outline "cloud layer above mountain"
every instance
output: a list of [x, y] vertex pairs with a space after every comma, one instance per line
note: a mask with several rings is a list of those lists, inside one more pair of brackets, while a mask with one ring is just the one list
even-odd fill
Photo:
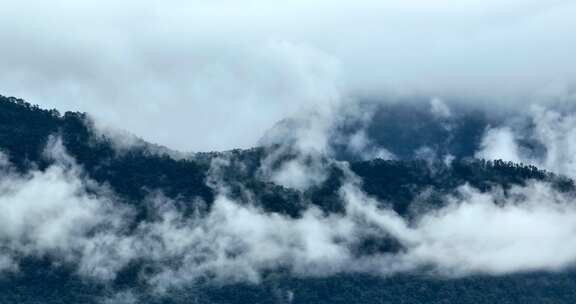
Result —
[[264, 132], [278, 121], [305, 108], [331, 105], [350, 96], [414, 93], [429, 95], [474, 95], [495, 100], [569, 94], [576, 80], [573, 56], [576, 51], [576, 39], [574, 35], [576, 5], [571, 1], [458, 1], [444, 0], [422, 1], [282, 1], [273, 3], [259, 0], [233, 1], [82, 1], [61, 0], [49, 3], [32, 0], [25, 0], [4, 5], [0, 15], [0, 34], [3, 44], [0, 54], [0, 71], [1, 93], [25, 98], [34, 103], [66, 110], [88, 111], [103, 125], [125, 129], [148, 140], [182, 150], [214, 150], [253, 146]]

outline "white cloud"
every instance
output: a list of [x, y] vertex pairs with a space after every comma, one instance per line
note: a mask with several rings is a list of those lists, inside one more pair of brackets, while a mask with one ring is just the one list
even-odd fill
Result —
[[519, 148], [513, 131], [507, 127], [500, 128], [490, 128], [486, 130], [480, 148], [481, 150], [477, 152], [475, 156], [479, 158], [490, 159], [501, 159], [518, 163], [522, 161], [519, 152]]
[[233, 1], [82, 1], [62, 0], [48, 4], [35, 0], [25, 0], [4, 5], [0, 17], [0, 34], [4, 41], [0, 60], [2, 92], [23, 97], [33, 102], [62, 109], [89, 111], [100, 123], [125, 129], [145, 139], [177, 149], [192, 150], [211, 150], [253, 146], [268, 127], [288, 114], [342, 95], [359, 92], [416, 92], [440, 96], [453, 94], [519, 98], [550, 84], [572, 84], [576, 76], [572, 58], [576, 45], [572, 31], [576, 6], [570, 1], [463, 1], [445, 0], [423, 1], [296, 1], [270, 2], [257, 0]]
[[39, 255], [52, 254], [65, 259], [74, 259], [79, 250], [85, 245], [87, 234], [100, 227], [114, 224], [111, 202], [104, 198], [88, 194], [85, 189], [85, 183], [77, 177], [75, 172], [54, 165], [43, 172], [34, 172], [24, 176], [4, 175], [0, 180], [0, 241], [14, 252], [14, 260], [23, 255]]
[[557, 194], [548, 185], [535, 183], [525, 188], [513, 188], [511, 198], [504, 199], [505, 204], [497, 204], [496, 199], [503, 199], [502, 195], [497, 193], [482, 194], [468, 187], [461, 188], [463, 198], [453, 200], [451, 205], [435, 213], [424, 215], [417, 224], [418, 229], [422, 242], [408, 253], [410, 259], [421, 259], [441, 266], [447, 271], [463, 274], [474, 272], [501, 274], [519, 271], [544, 270], [559, 270], [574, 264], [576, 256], [576, 222], [574, 216], [576, 209], [571, 200]]
[[532, 117], [535, 127], [533, 137], [545, 147], [546, 151], [544, 156], [540, 159], [536, 159], [535, 163], [549, 170], [572, 177], [576, 177], [576, 115], [575, 111], [541, 107], [534, 107]]
[[451, 111], [447, 104], [441, 99], [437, 98], [432, 98], [430, 102], [431, 110], [432, 114], [436, 117], [442, 119], [446, 119], [450, 117], [451, 115]]
[[[160, 195], [146, 199], [150, 214], [148, 220], [135, 223], [131, 212], [108, 191], [85, 177], [55, 138], [47, 147], [56, 163], [44, 171], [34, 171], [26, 175], [6, 174], [0, 178], [0, 240], [3, 250], [0, 256], [0, 270], [5, 271], [18, 271], [18, 260], [24, 255], [42, 256], [47, 255], [74, 263], [82, 276], [106, 281], [114, 278], [122, 268], [137, 260], [147, 264], [153, 271], [139, 277], [159, 293], [204, 278], [227, 282], [243, 281], [260, 282], [262, 271], [284, 268], [300, 276], [324, 276], [342, 272], [365, 272], [384, 275], [420, 270], [424, 267], [445, 276], [459, 276], [477, 273], [496, 275], [525, 271], [557, 271], [572, 266], [576, 260], [576, 207], [570, 194], [559, 193], [546, 183], [532, 182], [523, 187], [517, 186], [505, 192], [497, 189], [483, 194], [467, 185], [459, 188], [456, 195], [445, 197], [446, 206], [436, 210], [427, 210], [411, 220], [402, 217], [382, 202], [368, 196], [359, 189], [360, 181], [348, 171], [348, 182], [340, 189], [340, 196], [345, 203], [345, 213], [328, 215], [313, 207], [308, 207], [299, 218], [264, 212], [251, 203], [241, 203], [227, 197], [222, 184], [211, 185], [221, 192], [215, 199], [209, 212], [185, 216], [175, 207], [177, 203]], [[357, 256], [353, 250], [364, 238], [375, 237], [393, 237], [405, 248], [401, 251]]]
[[346, 189], [349, 201], [357, 214], [361, 214], [384, 231], [398, 238], [407, 248], [406, 252], [384, 259], [371, 261], [384, 272], [416, 270], [424, 266], [433, 266], [436, 272], [449, 276], [458, 276], [476, 273], [498, 275], [526, 271], [557, 271], [573, 265], [576, 261], [576, 210], [571, 197], [561, 195], [547, 185], [540, 183], [532, 183], [525, 187], [514, 187], [508, 197], [498, 191], [482, 193], [468, 186], [462, 187], [458, 196], [450, 198], [448, 206], [421, 215], [412, 225], [392, 212], [375, 208], [375, 202], [369, 200], [356, 190]]
[[[546, 104], [538, 104], [530, 106], [527, 115], [520, 115], [505, 122], [511, 125], [487, 129], [483, 137], [480, 151], [476, 152], [476, 157], [491, 159], [501, 159], [509, 161], [531, 164], [558, 174], [566, 175], [572, 178], [576, 177], [576, 115], [571, 106], [565, 107], [560, 104], [550, 103]], [[522, 148], [519, 143], [520, 139], [529, 140], [541, 146], [543, 151], [539, 152], [534, 149]], [[528, 121], [530, 126], [526, 128], [526, 124], [521, 124], [519, 128], [512, 123], [519, 118]], [[574, 100], [569, 98], [566, 103], [570, 105]]]
[[[574, 82], [574, 5], [567, 1], [410, 1], [335, 1], [266, 3], [262, 1], [175, 2], [143, 1], [83, 3], [63, 0], [51, 4], [31, 0], [5, 6], [0, 14], [0, 36], [5, 37], [0, 60], [2, 90], [44, 105], [89, 111], [95, 117], [98, 129], [124, 128], [146, 139], [180, 149], [207, 150], [253, 146], [267, 128], [282, 118], [298, 115], [297, 124], [274, 130], [268, 139], [283, 146], [266, 160], [260, 177], [301, 190], [324, 181], [334, 126], [351, 115], [363, 122], [372, 117], [352, 106], [345, 112], [346, 95], [357, 92], [414, 91], [435, 95], [466, 94], [497, 97], [530, 95], [533, 87]], [[44, 155], [57, 163], [45, 170], [22, 175], [10, 172], [7, 158], [0, 154], [0, 199], [0, 271], [17, 271], [19, 256], [51, 254], [76, 263], [80, 275], [109, 281], [124, 267], [136, 259], [149, 263], [156, 272], [142, 278], [160, 291], [204, 277], [258, 282], [263, 270], [285, 267], [300, 275], [326, 275], [344, 271], [363, 271], [387, 274], [430, 266], [444, 275], [465, 275], [471, 273], [505, 274], [519, 271], [564, 269], [576, 262], [576, 212], [572, 199], [539, 182], [512, 189], [508, 197], [498, 191], [484, 193], [462, 186], [458, 196], [447, 198], [448, 207], [426, 213], [411, 223], [360, 190], [356, 181], [345, 185], [340, 194], [346, 203], [346, 214], [325, 215], [311, 206], [299, 219], [265, 212], [249, 204], [241, 204], [225, 196], [225, 184], [211, 184], [220, 191], [208, 214], [184, 217], [169, 199], [157, 197], [147, 199], [155, 218], [133, 225], [130, 209], [124, 210], [111, 192], [87, 178], [55, 137]], [[488, 129], [477, 156], [533, 163], [557, 172], [576, 177], [576, 119], [572, 113], [536, 107], [531, 116], [535, 131], [527, 135], [509, 126]], [[404, 252], [358, 257], [350, 250], [364, 237], [375, 235], [392, 236], [407, 248]], [[362, 128], [346, 143], [348, 148], [367, 157], [395, 157], [382, 148], [373, 146]], [[543, 156], [526, 155], [517, 140], [531, 138], [546, 147]], [[454, 113], [441, 99], [431, 99], [431, 111], [444, 119]], [[297, 155], [277, 170], [270, 167], [290, 149]], [[133, 295], [125, 294], [110, 301], [133, 303]], [[422, 148], [423, 155], [435, 152]]]

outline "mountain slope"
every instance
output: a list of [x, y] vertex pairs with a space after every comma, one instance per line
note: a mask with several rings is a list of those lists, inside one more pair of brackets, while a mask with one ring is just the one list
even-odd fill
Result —
[[[21, 174], [34, 170], [45, 171], [56, 162], [44, 153], [51, 140], [59, 137], [64, 148], [90, 179], [108, 187], [119, 198], [115, 203], [131, 206], [136, 213], [135, 225], [155, 216], [144, 202], [151, 196], [161, 195], [182, 203], [177, 206], [184, 215], [207, 214], [219, 193], [211, 178], [215, 163], [219, 163], [221, 183], [225, 183], [229, 195], [241, 204], [254, 204], [266, 214], [273, 213], [296, 219], [306, 217], [305, 213], [312, 205], [330, 216], [348, 212], [340, 191], [349, 180], [348, 174], [352, 173], [361, 180], [360, 189], [368, 195], [377, 199], [382, 209], [390, 205], [392, 210], [409, 221], [418, 216], [419, 208], [439, 209], [447, 204], [443, 197], [459, 195], [462, 186], [468, 184], [482, 193], [503, 192], [538, 181], [548, 183], [560, 193], [576, 193], [573, 180], [527, 166], [500, 161], [488, 161], [458, 158], [449, 164], [415, 159], [355, 161], [345, 164], [326, 160], [327, 176], [322, 182], [306, 189], [296, 189], [280, 185], [264, 178], [260, 171], [270, 156], [277, 152], [275, 146], [225, 152], [199, 153], [188, 158], [175, 159], [166, 154], [153, 152], [150, 146], [142, 145], [123, 150], [118, 149], [111, 138], [95, 132], [86, 114], [69, 112], [61, 115], [55, 110], [47, 111], [14, 98], [0, 97], [0, 151], [8, 155], [9, 160]], [[203, 280], [174, 289], [163, 295], [149, 296], [150, 287], [141, 280], [142, 275], [152, 271], [145, 261], [134, 261], [122, 269], [111, 283], [79, 277], [73, 264], [61, 263], [57, 256], [21, 257], [19, 271], [2, 274], [0, 278], [0, 303], [98, 303], [110, 298], [149, 303], [343, 303], [566, 303], [576, 301], [576, 276], [570, 271], [557, 273], [535, 272], [499, 275], [477, 275], [453, 278], [437, 277], [425, 271], [385, 276], [362, 273], [353, 274], [337, 272], [326, 276], [298, 276], [283, 268], [267, 270], [260, 284]], [[389, 235], [378, 235], [364, 239], [351, 250], [359, 256], [403, 252], [405, 244]], [[289, 161], [292, 156], [288, 155], [279, 162]]]

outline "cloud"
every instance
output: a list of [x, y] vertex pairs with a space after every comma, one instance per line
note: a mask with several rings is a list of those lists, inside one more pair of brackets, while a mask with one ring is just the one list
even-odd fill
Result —
[[522, 161], [519, 155], [519, 149], [517, 141], [513, 132], [510, 128], [506, 127], [500, 128], [491, 128], [486, 130], [481, 145], [481, 150], [477, 152], [475, 156], [478, 158], [491, 159], [500, 159], [519, 163]]
[[[76, 20], [76, 16], [68, 16], [63, 11], [62, 22], [49, 29], [35, 28], [30, 24], [13, 30], [30, 39], [29, 44], [14, 42], [0, 60], [0, 65], [7, 70], [2, 79], [6, 81], [5, 93], [24, 97], [32, 102], [62, 109], [88, 111], [101, 130], [111, 127], [127, 130], [143, 138], [175, 149], [200, 151], [250, 147], [255, 144], [264, 131], [286, 115], [334, 95], [337, 86], [338, 68], [337, 60], [313, 47], [275, 37], [262, 37], [257, 40], [232, 39], [230, 35], [209, 37], [199, 30], [168, 37], [164, 24], [154, 27], [155, 22], [134, 20], [146, 34], [101, 27], [93, 28], [89, 22], [98, 18], [98, 9], [94, 14], [78, 8], [86, 21]], [[56, 46], [43, 38], [46, 32], [67, 33]], [[77, 22], [87, 23], [86, 32], [72, 32], [64, 30]], [[110, 23], [120, 22], [117, 18], [111, 17]], [[197, 28], [193, 23], [188, 27]]]
[[448, 105], [442, 100], [438, 98], [432, 98], [430, 102], [431, 110], [432, 114], [438, 118], [441, 119], [445, 119], [450, 117], [451, 115], [451, 111]]
[[533, 138], [543, 145], [546, 151], [544, 155], [541, 159], [537, 159], [537, 163], [543, 167], [552, 171], [572, 177], [576, 177], [576, 159], [575, 157], [576, 147], [574, 143], [576, 139], [576, 114], [573, 110], [569, 110], [539, 107], [533, 108], [533, 120], [535, 127]]
[[100, 302], [104, 304], [133, 304], [138, 303], [138, 297], [131, 292], [121, 292], [111, 297], [109, 297]]
[[[385, 273], [417, 270], [422, 267], [431, 267], [435, 273], [450, 277], [467, 275], [475, 273], [498, 275], [529, 271], [557, 271], [573, 266], [576, 261], [576, 240], [574, 215], [576, 211], [572, 197], [559, 194], [548, 185], [534, 182], [524, 187], [514, 187], [507, 196], [501, 191], [482, 193], [468, 186], [461, 186], [458, 196], [447, 197], [449, 203], [446, 207], [421, 214], [412, 224], [390, 211], [376, 208], [375, 202], [368, 199], [356, 189], [344, 189], [355, 214], [360, 214], [386, 232], [399, 239], [406, 248], [404, 252], [384, 258], [374, 259], [369, 264]], [[540, 244], [536, 249], [533, 244]]]
[[[184, 215], [177, 207], [181, 203], [160, 194], [148, 197], [143, 203], [149, 212], [146, 219], [137, 220], [134, 209], [125, 205], [111, 191], [91, 180], [68, 154], [56, 136], [48, 142], [44, 155], [54, 163], [45, 170], [20, 174], [5, 168], [0, 180], [0, 271], [17, 272], [22, 257], [48, 257], [74, 266], [78, 275], [85, 279], [110, 282], [123, 270], [138, 263], [147, 269], [139, 273], [137, 281], [161, 295], [173, 289], [203, 281], [224, 283], [243, 282], [259, 283], [267, 271], [282, 270], [301, 277], [333, 275], [339, 273], [366, 273], [385, 276], [409, 272], [433, 274], [449, 278], [476, 274], [501, 275], [529, 271], [560, 271], [572, 267], [576, 261], [576, 210], [573, 193], [561, 193], [546, 183], [533, 181], [507, 190], [496, 188], [488, 192], [482, 192], [467, 185], [457, 188], [453, 194], [443, 196], [443, 207], [429, 208], [408, 219], [399, 215], [387, 204], [367, 195], [361, 188], [362, 181], [348, 170], [346, 163], [330, 162], [319, 169], [337, 165], [345, 172], [346, 181], [339, 191], [339, 197], [344, 203], [344, 212], [327, 214], [312, 206], [307, 206], [299, 217], [264, 212], [254, 200], [256, 196], [247, 195], [248, 200], [240, 202], [229, 196], [222, 168], [231, 165], [230, 160], [220, 159], [214, 161], [209, 184], [218, 193], [210, 209]], [[393, 240], [400, 245], [397, 251], [359, 253], [358, 248], [366, 239]], [[133, 301], [138, 295], [129, 292], [110, 299], [111, 303]]]
[[253, 146], [264, 132], [277, 121], [300, 109], [320, 104], [337, 96], [414, 92], [432, 96], [457, 95], [486, 96], [501, 102], [504, 98], [521, 99], [551, 85], [571, 85], [575, 78], [572, 56], [576, 47], [575, 39], [570, 29], [574, 27], [574, 4], [570, 1], [481, 1], [477, 0], [391, 1], [287, 1], [272, 4], [262, 0], [228, 1], [173, 1], [169, 3], [157, 1], [76, 1], [62, 0], [48, 5], [40, 1], [26, 0], [5, 5], [1, 13], [0, 34], [4, 41], [0, 60], [2, 92], [23, 97], [34, 103], [66, 110], [89, 111], [100, 124], [125, 129], [145, 139], [180, 150], [216, 150]]
[[[576, 177], [576, 147], [574, 143], [576, 139], [576, 113], [571, 106], [565, 107], [565, 103], [569, 105], [574, 101], [569, 95], [564, 104], [556, 98], [556, 102], [538, 103], [530, 106], [527, 114], [520, 114], [505, 121], [503, 126], [488, 128], [484, 134], [480, 150], [476, 153], [476, 157], [491, 159], [501, 159], [509, 161], [531, 164], [558, 174], [566, 175], [572, 178]], [[524, 123], [518, 124], [514, 122], [522, 119]], [[529, 146], [521, 143], [530, 142]]]
[[[22, 175], [9, 171], [3, 173], [0, 179], [0, 241], [6, 251], [1, 252], [3, 269], [17, 269], [17, 260], [24, 256], [55, 256], [65, 261], [74, 261], [79, 253], [90, 240], [88, 236], [96, 230], [117, 225], [116, 216], [121, 214], [120, 206], [113, 207], [108, 191], [81, 177], [77, 167], [72, 163], [61, 163], [61, 165], [52, 166], [43, 171], [35, 171]], [[54, 150], [46, 153], [54, 156], [63, 151], [56, 140], [51, 146]], [[60, 159], [72, 160], [68, 155], [61, 155]], [[6, 263], [10, 260], [14, 263], [10, 266]]]
[[[560, 270], [573, 265], [576, 257], [575, 228], [574, 214], [576, 210], [571, 198], [560, 196], [547, 185], [535, 183], [523, 188], [513, 188], [509, 198], [499, 193], [480, 194], [477, 190], [465, 186], [460, 190], [462, 198], [452, 199], [451, 205], [434, 213], [424, 215], [416, 225], [422, 242], [408, 252], [409, 258], [440, 265], [442, 271], [451, 271], [457, 274], [465, 274], [472, 272], [495, 274], [505, 274], [519, 271]], [[534, 249], [534, 244], [539, 244], [538, 248]], [[498, 200], [504, 201], [499, 205]]]
[[[329, 166], [347, 167], [334, 159], [336, 145], [361, 159], [398, 157], [366, 135], [376, 107], [357, 103], [353, 94], [399, 99], [414, 92], [435, 97], [423, 105], [449, 132], [456, 126], [449, 123], [459, 112], [443, 96], [480, 96], [488, 99], [488, 115], [506, 107], [497, 101], [517, 102], [542, 87], [532, 104], [544, 99], [572, 101], [570, 85], [574, 80], [574, 4], [563, 0], [545, 4], [539, 1], [393, 1], [385, 3], [363, 0], [361, 4], [343, 1], [291, 2], [269, 4], [262, 1], [231, 2], [179, 1], [167, 4], [158, 1], [79, 3], [64, 0], [48, 5], [33, 0], [7, 6], [0, 18], [0, 35], [5, 37], [0, 60], [2, 90], [42, 104], [92, 113], [97, 135], [105, 134], [121, 148], [142, 144], [138, 138], [109, 131], [123, 127], [143, 138], [183, 150], [215, 150], [264, 144], [271, 151], [257, 172], [258, 178], [302, 191], [325, 181]], [[137, 278], [157, 292], [204, 280], [224, 282], [260, 282], [265, 271], [283, 269], [299, 276], [325, 276], [345, 272], [362, 272], [380, 275], [425, 271], [449, 277], [481, 273], [495, 275], [527, 271], [557, 271], [572, 267], [576, 259], [576, 211], [571, 194], [561, 194], [545, 183], [532, 182], [523, 187], [485, 192], [463, 185], [453, 195], [442, 197], [447, 206], [418, 214], [415, 219], [405, 219], [379, 201], [362, 192], [361, 182], [351, 175], [338, 194], [345, 203], [344, 214], [326, 214], [310, 206], [297, 218], [262, 211], [249, 192], [247, 202], [231, 198], [218, 167], [232, 166], [227, 158], [214, 160], [208, 185], [218, 192], [210, 210], [186, 216], [177, 209], [178, 202], [158, 194], [140, 202], [149, 208], [150, 217], [137, 222], [134, 208], [125, 206], [111, 191], [91, 180], [65, 149], [56, 136], [50, 140], [43, 156], [54, 164], [44, 170], [21, 174], [12, 171], [7, 156], [0, 154], [0, 271], [17, 271], [22, 256], [48, 256], [72, 264], [80, 276], [109, 283], [124, 269], [138, 262], [148, 267]], [[572, 177], [576, 176], [576, 118], [571, 110], [547, 104], [533, 107], [526, 117], [521, 113], [504, 123], [487, 128], [476, 156], [529, 163]], [[367, 238], [389, 238], [401, 244], [399, 251], [360, 255], [354, 250]], [[424, 145], [413, 152], [423, 158], [447, 157]], [[109, 302], [134, 303], [136, 295], [124, 293]], [[543, 148], [541, 154], [526, 148], [526, 140]], [[265, 130], [288, 116], [262, 139], [258, 142]], [[349, 137], [338, 133], [349, 126]]]

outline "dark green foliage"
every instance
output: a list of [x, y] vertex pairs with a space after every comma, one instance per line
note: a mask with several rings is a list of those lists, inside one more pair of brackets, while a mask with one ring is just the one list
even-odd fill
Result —
[[339, 135], [333, 145], [339, 158], [357, 160], [361, 155], [346, 149], [346, 142], [338, 142], [340, 136], [346, 138], [358, 131], [364, 129], [367, 139], [375, 146], [384, 147], [400, 159], [404, 160], [411, 159], [417, 156], [419, 150], [425, 147], [431, 149], [440, 156], [450, 154], [458, 158], [473, 157], [480, 145], [484, 131], [489, 126], [497, 126], [502, 123], [504, 114], [500, 116], [488, 115], [481, 109], [472, 109], [456, 103], [450, 105], [453, 113], [448, 117], [439, 117], [431, 112], [429, 101], [416, 98], [393, 102], [374, 102], [368, 101], [358, 104], [359, 110], [374, 114], [368, 121], [348, 120], [338, 126], [337, 134]]
[[99, 183], [107, 184], [126, 201], [137, 203], [153, 192], [160, 191], [171, 197], [185, 201], [193, 202], [196, 197], [209, 202], [213, 199], [212, 190], [205, 185], [206, 166], [189, 160], [175, 160], [166, 155], [153, 155], [147, 152], [145, 147], [133, 149], [125, 153], [118, 153], [108, 139], [95, 136], [90, 128], [88, 119], [84, 113], [67, 112], [61, 117], [55, 110], [46, 111], [17, 99], [0, 97], [0, 151], [7, 152], [11, 161], [23, 170], [35, 164], [43, 168], [49, 164], [42, 154], [50, 135], [60, 135], [67, 150], [90, 176]]
[[8, 151], [10, 160], [21, 169], [25, 167], [29, 161], [35, 161], [39, 160], [48, 136], [58, 130], [60, 119], [59, 113], [55, 110], [50, 111], [41, 109], [37, 106], [33, 106], [20, 99], [11, 97], [7, 98], [0, 96], [0, 148], [4, 151]]
[[[380, 199], [391, 203], [396, 212], [405, 216], [414, 200], [427, 189], [432, 189], [435, 197], [453, 193], [456, 188], [466, 183], [482, 191], [489, 191], [499, 186], [505, 190], [514, 185], [524, 186], [528, 180], [550, 181], [557, 189], [566, 192], [576, 190], [572, 180], [565, 178], [540, 170], [533, 166], [529, 166], [498, 160], [494, 161], [476, 160], [457, 160], [448, 165], [441, 163], [428, 163], [422, 160], [408, 161], [388, 161], [376, 159], [371, 161], [352, 163], [351, 170], [364, 179], [363, 188], [367, 193]], [[442, 203], [433, 197], [427, 201], [432, 205]]]
[[[288, 293], [293, 293], [293, 303], [341, 304], [393, 304], [397, 303], [416, 304], [478, 304], [507, 303], [562, 304], [573, 303], [576, 298], [576, 276], [572, 273], [553, 274], [549, 273], [531, 273], [497, 277], [489, 276], [476, 276], [453, 279], [443, 279], [411, 275], [398, 275], [390, 278], [364, 275], [338, 275], [326, 278], [294, 278], [283, 276], [271, 278], [257, 285], [250, 284], [214, 285], [199, 285], [173, 291], [164, 296], [142, 296], [138, 303], [155, 304], [186, 304], [190, 303], [211, 304], [241, 304], [245, 303], [266, 304], [279, 304], [288, 303]], [[38, 269], [50, 269], [50, 272], [42, 271], [29, 271], [26, 276], [12, 277], [0, 280], [0, 303], [32, 304], [41, 303], [99, 303], [104, 297], [114, 295], [113, 291], [93, 282], [84, 282], [69, 278], [67, 275], [46, 266]]]

